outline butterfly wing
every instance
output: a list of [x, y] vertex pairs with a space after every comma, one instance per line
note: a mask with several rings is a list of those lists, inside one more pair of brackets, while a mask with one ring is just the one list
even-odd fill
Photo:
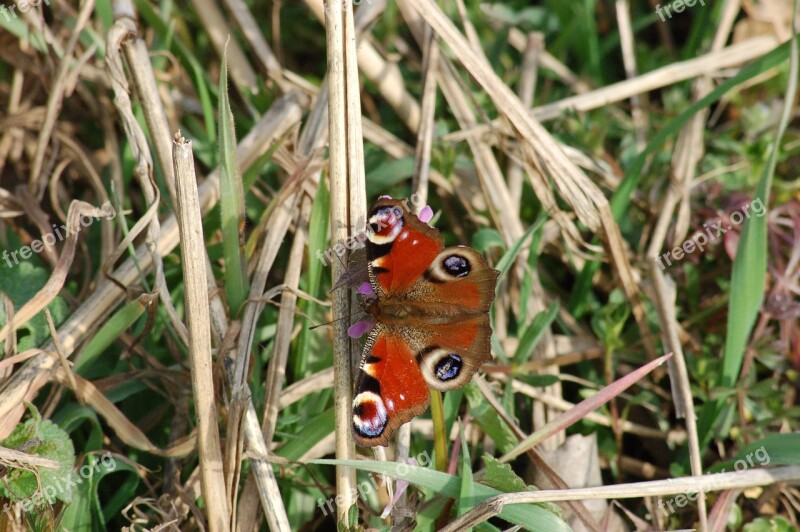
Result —
[[362, 446], [388, 445], [389, 438], [396, 428], [424, 412], [430, 401], [430, 396], [418, 364], [407, 343], [402, 336], [378, 323], [371, 332], [363, 352], [368, 353], [361, 366], [357, 378], [353, 402], [353, 432], [356, 443]]
[[421, 222], [401, 201], [383, 197], [373, 206], [368, 219], [369, 228], [366, 249], [370, 273], [370, 280], [377, 295], [390, 297], [406, 292], [426, 270], [443, 248], [443, 239], [437, 230]]
[[353, 427], [356, 442], [364, 446], [387, 445], [393, 430], [426, 410], [430, 400], [427, 386], [444, 392], [463, 386], [490, 356], [491, 327], [488, 313], [493, 299], [498, 272], [490, 268], [481, 255], [471, 248], [460, 246], [443, 249], [443, 240], [438, 231], [419, 220], [401, 201], [383, 197], [374, 206], [368, 219], [370, 228], [366, 244], [369, 279], [378, 300], [370, 305], [377, 322], [365, 347], [353, 401]]

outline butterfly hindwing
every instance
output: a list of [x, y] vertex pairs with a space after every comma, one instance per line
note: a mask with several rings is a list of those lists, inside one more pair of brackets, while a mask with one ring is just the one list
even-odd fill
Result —
[[430, 401], [430, 396], [422, 374], [413, 354], [402, 337], [377, 324], [370, 334], [365, 349], [366, 356], [358, 373], [353, 402], [353, 426], [356, 443], [363, 446], [387, 445], [389, 437], [396, 428], [420, 414], [426, 409]]
[[420, 328], [429, 330], [428, 339], [425, 346], [417, 352], [416, 358], [424, 379], [429, 387], [443, 392], [462, 387], [471, 380], [472, 376], [480, 366], [491, 358], [490, 345], [491, 330], [488, 315], [478, 315], [464, 320]]

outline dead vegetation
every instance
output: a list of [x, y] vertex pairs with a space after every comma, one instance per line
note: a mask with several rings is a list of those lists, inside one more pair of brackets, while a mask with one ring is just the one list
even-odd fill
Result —
[[[686, 3], [687, 12], [662, 21], [657, 10], [616, 2], [488, 4], [407, 0], [332, 1], [158, 4], [86, 0], [77, 6], [65, 1], [0, 7], [0, 344], [0, 499], [3, 530], [74, 528], [298, 530], [387, 526], [458, 530], [518, 525], [535, 530], [567, 528], [594, 530], [726, 529], [768, 530], [799, 526], [797, 372], [800, 367], [800, 200], [795, 173], [797, 45], [792, 39], [790, 1]], [[367, 206], [381, 193], [407, 197], [416, 192], [442, 214], [434, 221], [449, 241], [473, 245], [504, 273], [493, 311], [494, 358], [464, 391], [446, 393], [442, 428], [425, 416], [405, 425], [388, 451], [355, 449], [350, 432], [352, 373], [362, 348], [346, 334], [359, 305], [347, 289], [328, 291], [347, 263], [328, 251], [363, 228]], [[439, 451], [440, 471], [407, 466], [406, 458], [434, 455], [434, 432]], [[86, 483], [55, 490], [53, 463]], [[375, 459], [353, 467], [324, 459]]]

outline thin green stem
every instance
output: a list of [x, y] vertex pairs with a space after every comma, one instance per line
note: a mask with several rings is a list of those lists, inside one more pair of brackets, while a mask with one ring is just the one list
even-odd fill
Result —
[[434, 442], [436, 469], [442, 472], [446, 472], [447, 464], [447, 445], [442, 396], [441, 392], [435, 390], [431, 390], [431, 412], [434, 429]]

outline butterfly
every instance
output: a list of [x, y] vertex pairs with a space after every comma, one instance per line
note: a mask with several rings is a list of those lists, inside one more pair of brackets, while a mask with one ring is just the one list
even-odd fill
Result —
[[[351, 337], [371, 326], [365, 344], [353, 394], [353, 433], [356, 443], [362, 446], [388, 445], [389, 438], [398, 427], [425, 411], [430, 402], [429, 387], [443, 392], [464, 386], [480, 366], [491, 358], [490, 340], [492, 332], [489, 316], [499, 272], [491, 268], [478, 252], [466, 246], [444, 247], [444, 241], [438, 230], [425, 223], [408, 209], [407, 202], [384, 196], [377, 201], [369, 212], [365, 243], [367, 281], [358, 288], [364, 308], [370, 319], [351, 326]], [[421, 215], [426, 222], [432, 213], [427, 206]]]

